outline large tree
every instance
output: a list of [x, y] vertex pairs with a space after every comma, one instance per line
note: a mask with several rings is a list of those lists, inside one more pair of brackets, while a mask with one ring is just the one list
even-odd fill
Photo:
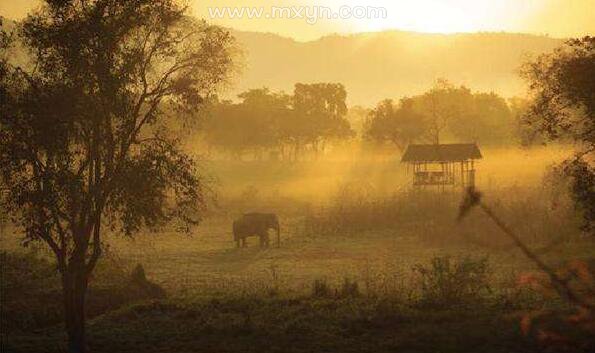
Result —
[[347, 108], [346, 103], [347, 93], [344, 86], [339, 83], [321, 83], [307, 84], [297, 83], [294, 88], [293, 105], [294, 113], [293, 118], [301, 120], [301, 123], [294, 124], [302, 129], [295, 135], [302, 137], [297, 142], [296, 149], [305, 144], [310, 144], [316, 154], [324, 149], [325, 143], [333, 139], [350, 137], [354, 135], [349, 123], [345, 117], [347, 113]]
[[523, 67], [522, 74], [529, 84], [532, 95], [532, 103], [526, 118], [527, 123], [538, 127], [545, 135], [551, 139], [569, 138], [583, 146], [586, 152], [592, 152], [595, 148], [595, 37], [584, 37], [586, 38], [569, 40], [566, 45], [549, 54], [545, 54], [528, 63]]
[[529, 147], [535, 145], [540, 145], [544, 143], [543, 135], [538, 126], [526, 123], [526, 117], [531, 105], [531, 101], [527, 98], [521, 97], [513, 97], [508, 100], [508, 104], [510, 109], [512, 119], [513, 139], [514, 142], [519, 144], [524, 147]]
[[273, 92], [266, 88], [252, 89], [238, 95], [241, 101], [237, 104], [229, 101], [214, 102], [210, 110], [210, 116], [206, 122], [203, 136], [207, 144], [229, 152], [239, 158], [245, 151], [253, 151], [258, 156], [269, 149], [280, 153], [286, 158], [297, 159], [299, 154], [309, 149], [316, 153], [323, 151], [329, 141], [351, 137], [354, 135], [349, 122], [345, 117], [347, 112], [345, 88], [340, 84], [323, 83], [313, 84], [299, 84], [295, 85], [294, 95], [290, 96], [282, 92]]
[[563, 163], [560, 169], [570, 180], [572, 193], [578, 207], [582, 209], [585, 221], [584, 229], [592, 233], [595, 229], [595, 168], [593, 164], [595, 151], [595, 37], [584, 37], [586, 38], [569, 40], [565, 45], [551, 53], [543, 55], [525, 65], [522, 72], [530, 87], [532, 102], [525, 116], [525, 123], [535, 128], [551, 140], [561, 140], [572, 141], [577, 149], [576, 155]]
[[427, 137], [433, 144], [439, 144], [442, 136], [455, 119], [460, 119], [469, 113], [468, 107], [471, 106], [472, 96], [471, 91], [464, 86], [456, 87], [445, 79], [439, 79], [430, 90], [423, 94], [413, 98], [415, 103], [416, 110], [426, 117], [427, 129]]
[[510, 142], [514, 132], [514, 122], [512, 113], [506, 101], [495, 93], [472, 92], [464, 86], [456, 87], [444, 80], [439, 80], [432, 88], [423, 94], [401, 100], [399, 106], [389, 99], [381, 101], [370, 113], [366, 123], [365, 136], [373, 141], [382, 142], [390, 142], [402, 150], [411, 142], [428, 142], [437, 144], [446, 138], [467, 142], [473, 141], [488, 144], [496, 144]]
[[184, 230], [200, 220], [205, 203], [204, 185], [196, 170], [194, 160], [184, 153], [177, 140], [164, 131], [165, 120], [179, 116], [191, 116], [230, 72], [232, 39], [228, 32], [189, 18], [175, 0], [48, 0], [23, 22], [20, 38], [32, 54], [33, 70], [6, 67], [1, 77], [2, 103], [0, 109], [0, 165], [3, 209], [12, 211], [13, 221], [23, 228], [26, 242], [41, 241], [48, 245], [55, 256], [62, 281], [69, 352], [84, 352], [86, 348], [84, 306], [88, 280], [102, 252], [102, 235], [106, 225], [131, 235], [142, 227], [157, 227], [171, 221]]
[[249, 138], [250, 146], [258, 157], [262, 157], [262, 153], [268, 149], [277, 149], [281, 147], [282, 143], [281, 120], [288, 117], [291, 103], [291, 97], [283, 92], [280, 93], [272, 92], [267, 88], [260, 89], [252, 89], [242, 93], [238, 97], [242, 100], [241, 104], [246, 118], [243, 125], [245, 133]]
[[364, 136], [373, 141], [381, 143], [388, 142], [394, 144], [399, 150], [403, 151], [411, 143], [422, 139], [427, 130], [426, 117], [414, 110], [413, 105], [413, 100], [406, 98], [401, 100], [398, 106], [390, 99], [384, 100], [378, 104], [376, 108], [371, 111], [365, 125], [365, 129]]
[[286, 94], [272, 92], [266, 88], [250, 90], [237, 95], [242, 100], [239, 104], [228, 101], [216, 101], [212, 103], [204, 127], [201, 132], [204, 140], [208, 145], [229, 153], [239, 159], [244, 152], [250, 151], [254, 152], [256, 156], [261, 157], [263, 152], [270, 149], [277, 149], [281, 147], [284, 136], [283, 123], [289, 114], [291, 98]]
[[511, 141], [514, 131], [514, 122], [511, 110], [505, 99], [494, 93], [488, 93], [478, 92], [468, 95], [467, 91], [459, 91], [459, 99], [461, 112], [452, 119], [449, 124], [449, 130], [457, 140], [468, 142], [480, 142], [483, 144], [504, 144]]

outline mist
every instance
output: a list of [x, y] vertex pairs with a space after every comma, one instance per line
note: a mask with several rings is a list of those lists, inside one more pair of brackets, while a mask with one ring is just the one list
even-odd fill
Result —
[[[385, 6], [405, 6], [412, 20], [385, 31], [381, 20], [333, 22], [340, 33], [330, 35], [327, 21], [304, 29], [290, 19], [212, 20], [196, 4], [169, 0], [144, 1], [33, 1], [0, 6], [0, 331], [2, 352], [590, 352], [595, 351], [595, 256], [595, 128], [595, 40], [580, 8], [552, 1], [538, 7], [507, 2], [441, 3], [443, 11], [419, 12], [415, 4], [405, 1]], [[486, 23], [473, 26], [456, 16], [479, 12]], [[480, 32], [489, 27], [509, 32]], [[481, 12], [481, 4], [498, 10]], [[576, 39], [558, 39], [571, 33]]]

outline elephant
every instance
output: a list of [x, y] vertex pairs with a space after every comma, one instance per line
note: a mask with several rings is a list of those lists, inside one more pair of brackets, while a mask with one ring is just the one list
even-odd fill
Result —
[[269, 236], [268, 231], [273, 228], [277, 234], [277, 246], [280, 247], [280, 228], [278, 218], [276, 214], [258, 213], [247, 213], [233, 222], [233, 236], [238, 248], [241, 246], [246, 248], [246, 238], [253, 236], [258, 236], [260, 239], [260, 247], [269, 247]]

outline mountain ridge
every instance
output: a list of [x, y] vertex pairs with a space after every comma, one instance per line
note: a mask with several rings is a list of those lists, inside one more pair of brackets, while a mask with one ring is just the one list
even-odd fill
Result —
[[312, 41], [302, 42], [275, 33], [230, 30], [245, 49], [245, 71], [235, 80], [236, 88], [227, 92], [231, 96], [250, 88], [266, 86], [274, 90], [291, 91], [295, 82], [340, 82], [346, 85], [350, 104], [372, 106], [383, 98], [397, 98], [418, 94], [429, 88], [437, 78], [446, 78], [458, 85], [464, 84], [475, 90], [492, 91], [507, 97], [524, 95], [525, 87], [518, 74], [519, 68], [528, 58], [550, 51], [564, 43], [563, 39], [521, 33], [491, 32], [444, 34], [433, 34], [392, 30], [391, 31], [328, 35]]
[[[327, 35], [315, 40], [303, 42], [274, 33], [247, 31], [227, 28], [236, 38], [243, 52], [243, 68], [221, 96], [234, 100], [238, 94], [249, 89], [265, 87], [278, 91], [292, 92], [295, 83], [338, 82], [346, 86], [349, 104], [371, 107], [381, 100], [387, 98], [397, 99], [421, 93], [430, 88], [437, 78], [446, 78], [456, 85], [465, 85], [473, 90], [495, 92], [505, 97], [524, 96], [527, 88], [519, 75], [519, 68], [528, 58], [550, 51], [564, 43], [563, 39], [523, 33], [489, 32], [445, 34], [412, 32], [397, 30]], [[14, 55], [18, 62], [24, 62], [25, 54], [17, 45]], [[4, 18], [3, 28], [12, 28], [15, 22]]]

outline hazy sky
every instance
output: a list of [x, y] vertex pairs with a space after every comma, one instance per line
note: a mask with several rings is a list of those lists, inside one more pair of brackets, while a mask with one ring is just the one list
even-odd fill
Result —
[[[216, 23], [244, 30], [272, 32], [302, 40], [313, 39], [332, 32], [356, 32], [398, 29], [425, 32], [451, 33], [457, 32], [495, 31], [520, 32], [546, 34], [556, 37], [582, 36], [595, 33], [595, 0], [213, 0], [209, 1], [195, 0], [188, 0], [195, 14]], [[36, 6], [37, 0], [0, 0], [0, 15], [17, 19], [24, 17], [29, 10]], [[235, 7], [237, 12], [242, 7], [253, 7], [257, 10], [250, 19], [245, 9], [243, 18], [231, 18], [230, 13], [220, 14], [222, 18], [211, 18], [215, 7], [221, 10], [225, 7]], [[349, 18], [349, 12], [356, 12], [362, 17], [366, 17], [366, 10], [372, 18]], [[274, 11], [285, 18], [271, 19]], [[336, 15], [345, 18], [329, 19], [325, 17]], [[259, 10], [263, 11], [260, 18], [255, 18]], [[318, 19], [316, 13], [323, 14], [325, 18]], [[387, 18], [373, 18], [385, 14]], [[285, 6], [287, 10], [279, 10]]]

